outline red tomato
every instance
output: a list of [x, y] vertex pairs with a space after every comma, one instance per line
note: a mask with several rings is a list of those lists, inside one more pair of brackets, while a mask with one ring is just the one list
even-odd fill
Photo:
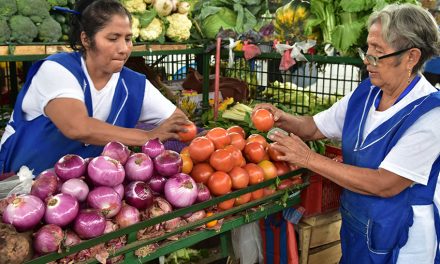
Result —
[[182, 161], [182, 173], [189, 174], [193, 168], [193, 163], [192, 159], [188, 156], [180, 154]]
[[201, 162], [207, 160], [214, 151], [215, 147], [212, 141], [209, 139], [205, 137], [197, 137], [190, 143], [189, 148], [189, 152], [191, 159], [195, 162]]
[[241, 189], [247, 187], [249, 183], [249, 175], [245, 169], [240, 167], [234, 167], [229, 173], [230, 176], [232, 180], [232, 188], [235, 189]]
[[269, 111], [265, 109], [259, 109], [253, 113], [251, 119], [253, 124], [257, 130], [264, 132], [268, 131], [273, 127], [274, 123], [274, 118], [273, 114]]
[[264, 181], [264, 173], [263, 169], [256, 164], [252, 163], [247, 163], [243, 168], [248, 172], [249, 176], [249, 184], [252, 185], [260, 183], [260, 182]]
[[234, 205], [236, 206], [244, 204], [250, 201], [251, 199], [251, 193], [246, 193], [240, 196], [235, 198], [235, 202]]
[[303, 179], [302, 179], [301, 175], [295, 175], [295, 176], [291, 178], [291, 180], [293, 183], [294, 184], [301, 184], [303, 183]]
[[224, 211], [232, 208], [233, 207], [235, 202], [235, 198], [232, 198], [232, 199], [221, 202], [216, 206], [219, 208], [219, 209]]
[[209, 178], [207, 184], [207, 186], [212, 194], [218, 196], [226, 194], [231, 191], [232, 185], [232, 181], [229, 175], [226, 173], [222, 171], [215, 171]]
[[181, 141], [186, 142], [190, 141], [195, 138], [197, 133], [197, 129], [196, 125], [192, 122], [186, 125], [183, 125], [183, 127], [187, 129], [187, 132], [180, 132], [178, 133], [180, 142]]
[[210, 165], [216, 170], [218, 171], [229, 172], [234, 166], [235, 165], [232, 154], [229, 150], [223, 149], [216, 149], [211, 155], [209, 161]]
[[267, 151], [271, 160], [276, 161], [280, 161], [280, 156], [284, 156], [284, 154], [279, 151], [274, 149], [273, 146], [279, 144], [276, 142], [269, 144], [267, 148]]
[[231, 139], [225, 129], [220, 127], [216, 127], [214, 128], [213, 128], [207, 132], [206, 137], [211, 140], [214, 144], [216, 149], [220, 149], [223, 148], [231, 143]]
[[264, 196], [268, 196], [274, 194], [276, 191], [276, 187], [273, 183], [272, 185], [268, 186], [264, 188], [263, 187]]
[[232, 155], [233, 162], [234, 166], [241, 166], [242, 160], [242, 152], [234, 146], [233, 145], [229, 145], [224, 148], [224, 149], [230, 152]]
[[245, 156], [247, 160], [253, 163], [257, 163], [263, 160], [265, 157], [266, 152], [263, 145], [262, 145], [258, 142], [250, 142], [246, 144], [244, 150]]
[[262, 135], [258, 134], [253, 134], [249, 136], [246, 140], [247, 143], [256, 141], [257, 142], [258, 142], [264, 146], [265, 149], [268, 145], [268, 142], [267, 141]]
[[230, 144], [234, 146], [241, 151], [242, 150], [244, 149], [246, 142], [244, 138], [239, 134], [235, 132], [230, 132], [229, 135], [231, 139], [231, 143]]
[[257, 200], [263, 197], [264, 195], [264, 189], [259, 189], [257, 190], [256, 190], [252, 192], [251, 193], [251, 200]]
[[289, 179], [285, 179], [281, 181], [277, 187], [278, 190], [282, 190], [290, 187], [293, 185], [293, 181]]
[[277, 177], [277, 170], [275, 166], [271, 161], [267, 160], [264, 160], [260, 162], [259, 161], [258, 166], [262, 168], [264, 172], [264, 179], [267, 180]]
[[246, 138], [246, 134], [243, 128], [237, 125], [236, 126], [232, 126], [227, 129], [227, 131], [229, 134], [233, 132], [235, 132], [239, 134], [244, 138]]
[[207, 163], [199, 163], [194, 165], [190, 175], [196, 182], [205, 184], [207, 183], [210, 176], [214, 173], [214, 169]]
[[285, 174], [291, 171], [291, 170], [286, 162], [282, 161], [277, 161], [273, 162], [277, 170], [277, 175], [280, 176]]

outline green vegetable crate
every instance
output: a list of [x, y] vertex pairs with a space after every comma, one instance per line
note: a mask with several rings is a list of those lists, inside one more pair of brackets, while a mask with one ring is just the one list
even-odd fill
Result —
[[[210, 207], [219, 203], [262, 188], [270, 185], [279, 183], [280, 181], [305, 172], [303, 168], [272, 179], [268, 180], [222, 196], [159, 216], [147, 220], [83, 242], [70, 248], [63, 248], [57, 253], [52, 253], [30, 260], [26, 264], [44, 264], [61, 259], [84, 249], [87, 249], [102, 243], [127, 235], [127, 244], [119, 249], [109, 253], [108, 259], [118, 256], [123, 255], [124, 259], [117, 263], [144, 263], [186, 247], [193, 245], [201, 241], [217, 235], [225, 235], [227, 231], [240, 226], [254, 221], [297, 204], [300, 202], [299, 192], [308, 184], [303, 184], [295, 185], [289, 189], [280, 190], [273, 194], [230, 209], [225, 211], [221, 211], [197, 221], [178, 228], [161, 236], [143, 240], [137, 240], [137, 232], [140, 230], [191, 212], [193, 212]], [[176, 241], [167, 241], [142, 256], [136, 256], [135, 251], [141, 248], [161, 242], [173, 236], [186, 233]], [[219, 229], [203, 229], [198, 231], [193, 229], [217, 219], [224, 219]], [[223, 238], [222, 243], [222, 257], [228, 256], [227, 243]], [[82, 263], [99, 263], [96, 258], [91, 258]]]

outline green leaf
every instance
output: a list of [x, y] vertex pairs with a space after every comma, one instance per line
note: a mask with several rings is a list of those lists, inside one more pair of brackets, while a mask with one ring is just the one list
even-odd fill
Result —
[[338, 25], [337, 25], [331, 35], [333, 45], [337, 50], [345, 52], [346, 51], [352, 46], [356, 44], [358, 40], [361, 35], [362, 31], [365, 27], [365, 24], [362, 22], [354, 22], [350, 24]]
[[357, 12], [364, 11], [372, 9], [375, 5], [376, 1], [372, 0], [341, 0], [340, 3], [339, 3], [343, 10], [347, 12]]

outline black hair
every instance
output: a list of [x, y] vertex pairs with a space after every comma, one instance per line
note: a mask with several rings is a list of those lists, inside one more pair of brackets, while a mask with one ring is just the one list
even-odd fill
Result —
[[116, 0], [78, 0], [75, 4], [75, 10], [79, 14], [70, 16], [70, 21], [69, 44], [72, 49], [78, 51], [85, 52], [85, 48], [81, 41], [81, 32], [84, 31], [90, 42], [91, 47], [93, 48], [95, 44], [94, 39], [97, 32], [98, 32], [106, 26], [114, 15], [119, 15], [128, 17], [131, 24], [132, 20], [130, 12], [119, 2]]

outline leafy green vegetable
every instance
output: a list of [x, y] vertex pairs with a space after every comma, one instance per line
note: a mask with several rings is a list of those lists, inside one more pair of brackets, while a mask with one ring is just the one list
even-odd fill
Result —
[[38, 38], [43, 42], [55, 42], [59, 40], [62, 36], [62, 29], [60, 24], [51, 17], [49, 16], [43, 20], [41, 24], [39, 24], [38, 29]]
[[0, 18], [0, 43], [4, 43], [8, 41], [9, 41], [11, 35], [11, 31], [9, 27], [6, 19], [2, 18]]
[[15, 14], [17, 12], [17, 8], [16, 1], [14, 0], [1, 0], [0, 3], [0, 17], [4, 18], [8, 18]]
[[9, 21], [9, 22], [11, 30], [11, 40], [20, 43], [28, 43], [33, 41], [33, 39], [37, 37], [38, 33], [38, 29], [29, 17], [27, 17], [20, 15], [14, 15]]

